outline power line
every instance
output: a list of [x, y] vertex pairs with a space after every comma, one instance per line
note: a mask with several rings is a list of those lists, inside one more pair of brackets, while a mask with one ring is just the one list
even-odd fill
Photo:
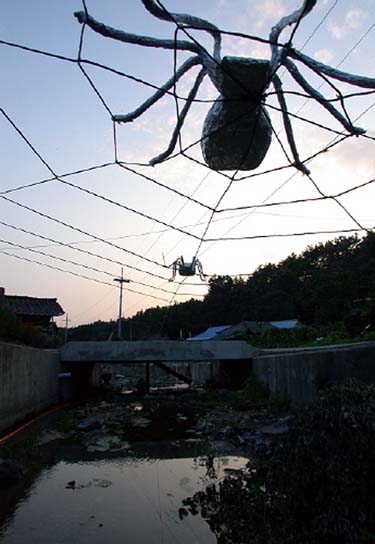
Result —
[[[210, 241], [216, 241], [216, 239], [210, 239], [206, 238], [209, 227], [220, 204], [229, 190], [233, 182], [238, 171], [234, 173], [234, 174], [221, 195], [212, 211], [196, 251], [195, 256], [197, 256], [201, 247], [203, 242]], [[213, 62], [218, 63], [217, 59], [213, 56], [193, 37], [187, 32], [185, 27], [178, 22], [169, 11], [168, 11], [160, 0], [156, 0], [158, 4], [167, 16], [168, 20], [172, 20], [175, 24], [177, 28], [182, 30], [194, 43], [204, 50], [207, 55], [209, 55]], [[359, 222], [348, 210], [343, 204], [334, 197], [332, 198], [355, 223], [361, 229], [363, 228]], [[303, 12], [302, 12], [297, 23], [294, 28], [288, 43], [288, 48], [290, 48], [293, 37], [303, 16]], [[309, 176], [310, 181], [314, 184], [314, 186], [322, 197], [325, 196], [319, 188], [314, 180]], [[275, 72], [283, 61], [279, 60], [280, 64], [276, 65]], [[269, 81], [265, 81], [265, 88], [267, 88]], [[329, 127], [325, 127], [320, 124], [320, 128], [326, 128], [330, 130]], [[183, 153], [180, 145], [180, 150], [177, 155]], [[337, 92], [341, 95], [339, 90], [334, 86], [333, 86]], [[340, 135], [343, 133], [335, 131], [336, 134]], [[255, 132], [255, 128], [253, 126], [253, 136]], [[175, 94], [175, 99], [177, 104], [177, 99]], [[251, 137], [249, 147], [251, 146]], [[233, 77], [231, 73], [229, 76]], [[171, 159], [172, 155], [168, 158]]]
[[48, 241], [52, 242], [57, 245], [74, 250], [87, 255], [104, 260], [117, 265], [124, 266], [130, 269], [147, 274], [161, 280], [168, 280], [164, 276], [158, 275], [122, 262], [102, 255], [91, 251], [76, 247], [70, 243], [62, 242], [53, 238], [38, 234], [26, 229], [19, 227], [0, 221], [0, 224], [4, 226], [23, 233]]
[[248, 205], [230, 208], [221, 209], [216, 212], [219, 213], [231, 211], [235, 211], [253, 209], [257, 209], [271, 207], [288, 205], [292, 205], [311, 202], [320, 202], [325, 200], [338, 198], [345, 195], [355, 191], [359, 189], [372, 184], [375, 182], [375, 178], [372, 179], [340, 192], [333, 195], [322, 195], [318, 197], [304, 198], [291, 200], [271, 202], [265, 202], [258, 204]]
[[351, 229], [323, 230], [317, 231], [294, 232], [292, 233], [279, 233], [265, 234], [251, 235], [236, 237], [230, 237], [206, 238], [204, 242], [219, 242], [230, 241], [251, 240], [255, 240], [273, 238], [278, 238], [297, 237], [309, 235], [332, 234], [362, 232], [364, 231], [369, 232], [373, 230], [373, 228], [370, 229], [362, 227], [363, 228]]
[[[147, 181], [148, 181], [165, 189], [191, 202], [209, 210], [212, 210], [212, 207], [199, 201], [195, 199], [191, 196], [185, 194], [171, 187], [164, 184], [148, 175], [138, 172], [132, 168], [130, 168], [129, 163], [123, 161], [119, 161], [118, 166], [142, 178]], [[151, 165], [146, 165], [149, 167]]]
[[[128, 268], [162, 280], [166, 282], [167, 278], [146, 270], [135, 267], [97, 253], [86, 250], [73, 246], [69, 243], [65, 243], [55, 239], [39, 234], [37, 234], [29, 230], [18, 227], [2, 221], [0, 221], [0, 225], [4, 226], [13, 230], [27, 234], [44, 240], [53, 242], [56, 245], [74, 250], [83, 254], [103, 260], [117, 265], [124, 266]], [[160, 288], [140, 282], [134, 282], [144, 286], [156, 289]], [[201, 287], [201, 284], [184, 284], [187, 285], [197, 287]], [[202, 295], [188, 294], [184, 294], [184, 296], [200, 296]], [[25, 246], [23, 249], [36, 249]]]
[[302, 51], [315, 35], [319, 29], [337, 5], [339, 1], [340, 0], [335, 0], [331, 7], [328, 10], [317, 25], [312, 32], [307, 38], [303, 44], [300, 49]]
[[[107, 282], [90, 277], [68, 270], [53, 266], [49, 264], [34, 260], [28, 258], [23, 256], [12, 254], [8, 252], [3, 251], [2, 254], [21, 260], [26, 261], [33, 264], [37, 264], [48, 268], [54, 270], [58, 271], [81, 278], [98, 283], [116, 288], [115, 286]], [[168, 300], [150, 294], [146, 294], [136, 290], [130, 288], [126, 288], [129, 292], [164, 302], [168, 302]]]
[[96, 240], [112, 247], [136, 257], [140, 258], [148, 262], [162, 267], [163, 268], [167, 268], [164, 264], [154, 260], [144, 257], [133, 251], [126, 249], [103, 238], [102, 238], [69, 223], [67, 223], [54, 217], [44, 213], [31, 207], [9, 198], [4, 196], [5, 195], [0, 195], [0, 198], [23, 209], [25, 209], [41, 217], [45, 218], [49, 220], [72, 230], [80, 233], [90, 237]]
[[[208, 205], [203, 203], [195, 199], [190, 195], [181, 192], [149, 176], [130, 168], [126, 162], [122, 161], [115, 161], [89, 167], [72, 172], [58, 175], [38, 181], [25, 184], [2, 191], [0, 191], [0, 195], [5, 195], [25, 189], [31, 188], [48, 183], [52, 181], [59, 181], [66, 184], [68, 183], [61, 178], [63, 178], [106, 168], [110, 166], [117, 166], [137, 176], [179, 196], [193, 203], [210, 210], [213, 209]], [[85, 189], [71, 183], [72, 186], [81, 190]]]
[[[53, 53], [47, 51], [0, 39], [0, 45], [4, 45], [13, 48], [43, 56], [67, 62], [72, 64], [76, 64], [80, 63], [107, 71], [119, 76], [120, 76], [158, 91], [162, 91], [163, 88], [143, 79], [106, 65], [88, 59], [82, 58], [78, 62], [78, 59], [74, 57], [70, 57]], [[194, 102], [211, 104], [216, 100], [208, 99], [195, 99]], [[188, 97], [178, 96], [180, 100], [188, 101]], [[174, 95], [171, 91], [167, 91], [163, 93], [172, 96]], [[262, 42], [262, 39], [258, 40]]]
[[[151, 251], [160, 240], [163, 235], [168, 230], [164, 230], [159, 233], [159, 234], [157, 238], [151, 243], [147, 249], [143, 254], [146, 255]], [[194, 190], [191, 195], [192, 196], [200, 189], [203, 184], [207, 179], [211, 172], [208, 172], [202, 179], [199, 183]], [[183, 204], [174, 215], [170, 221], [174, 221], [180, 214], [187, 205], [187, 201], [186, 200]], [[196, 224], [192, 226], [197, 226], [197, 224]]]
[[[262, 174], [259, 173], [241, 178], [235, 178], [237, 171], [233, 176], [229, 176], [221, 172], [218, 173], [228, 178], [229, 182], [226, 189], [222, 194], [216, 206], [213, 208], [193, 199], [188, 196], [178, 192], [156, 180], [137, 172], [128, 165], [131, 163], [122, 163], [120, 164], [117, 158], [117, 152], [115, 127], [114, 123], [114, 135], [115, 157], [115, 163], [107, 163], [106, 165], [94, 167], [92, 168], [99, 168], [115, 164], [124, 168], [136, 175], [140, 176], [149, 181], [177, 193], [180, 196], [186, 199], [184, 206], [189, 201], [204, 207], [211, 212], [211, 216], [209, 222], [205, 223], [206, 227], [202, 237], [192, 235], [199, 241], [199, 248], [203, 242], [208, 242], [214, 240], [209, 238], [205, 238], [209, 227], [215, 220], [213, 219], [216, 213], [218, 213], [229, 210], [231, 208], [223, 209], [218, 209], [221, 202], [229, 190], [233, 182], [242, 179], [247, 179], [254, 176]], [[74, 184], [67, 182], [61, 178], [73, 174], [68, 174], [65, 176], [57, 176], [44, 159], [24, 136], [11, 121], [9, 117], [5, 114], [5, 116], [8, 120], [12, 124], [19, 134], [26, 142], [42, 162], [49, 170], [53, 176], [52, 178], [24, 186], [20, 187], [0, 193], [0, 195], [3, 195], [13, 191], [20, 190], [27, 187], [30, 187], [51, 181], [57, 181], [75, 188], [75, 189], [83, 191], [97, 198], [107, 201], [109, 204], [121, 207], [125, 207], [126, 210], [136, 213], [147, 219], [158, 221], [158, 220], [135, 210], [130, 209], [119, 203], [111, 200], [104, 196]], [[45, 54], [48, 56], [71, 62], [75, 62], [79, 67], [86, 78], [88, 79], [91, 86], [101, 100], [103, 98], [97, 90], [94, 84], [83, 68], [83, 64], [95, 66], [100, 68], [107, 69], [112, 72], [126, 77], [128, 76], [112, 69], [111, 68], [102, 66], [97, 63], [94, 63], [81, 58], [84, 35], [84, 27], [83, 27], [80, 40], [80, 45], [77, 59], [71, 59], [62, 56], [50, 54], [29, 48], [8, 43], [0, 40], [2, 44], [20, 48], [34, 53]], [[373, 180], [360, 185], [334, 196], [327, 196], [322, 193], [314, 180], [311, 180], [321, 196], [314, 199], [296, 199], [293, 201], [285, 202], [267, 203], [245, 207], [233, 208], [232, 210], [248, 209], [252, 207], [252, 209], [269, 206], [274, 206], [284, 204], [293, 204], [300, 203], [304, 201], [320, 201], [328, 199], [336, 199], [340, 196], [368, 184], [373, 182]], [[47, 215], [32, 209], [27, 206], [5, 198], [9, 202], [11, 202], [46, 218], [57, 222], [93, 238], [95, 239], [89, 242], [106, 242], [106, 240], [92, 235], [82, 230], [60, 221]], [[142, 256], [113, 244], [109, 244], [116, 248], [131, 254], [139, 258], [154, 264], [157, 266], [164, 266], [164, 268], [169, 268], [159, 262], [146, 259], [144, 255]], [[173, 92], [168, 92], [169, 95], [173, 96], [175, 100], [180, 99], [185, 101], [189, 98], [179, 97], [177, 94], [175, 87]], [[341, 203], [337, 201], [337, 204], [341, 206], [348, 215], [361, 227], [361, 226], [357, 221]], [[160, 232], [165, 232], [170, 229], [177, 230], [179, 229], [162, 222], [160, 223], [168, 228]], [[178, 154], [173, 156], [181, 154], [191, 160], [194, 160], [187, 155], [181, 147]], [[301, 236], [306, 234], [304, 233], [297, 233], [293, 234], [286, 234], [281, 236]], [[182, 229], [180, 232], [185, 236], [192, 236], [191, 233], [187, 232]], [[308, 40], [309, 41], [322, 23], [324, 19], [323, 19], [316, 28]], [[338, 231], [340, 232], [352, 232], [358, 230], [367, 230], [362, 228], [361, 228], [346, 231]], [[145, 273], [149, 273], [144, 270], [140, 270], [134, 267], [129, 267], [129, 265], [123, 265]], [[208, 101], [194, 99], [194, 102], [214, 102], [206, 100]], [[147, 83], [129, 76], [130, 79], [147, 84]], [[177, 30], [184, 30], [176, 22]], [[326, 18], [330, 12], [337, 3], [338, 0], [335, 3], [325, 17]], [[246, 35], [241, 36], [249, 39], [253, 39], [253, 37]], [[258, 41], [262, 41], [270, 44], [269, 40], [263, 40], [259, 39]], [[161, 90], [161, 88], [148, 84], [151, 87]], [[112, 116], [109, 106], [106, 111]], [[329, 129], [330, 128], [323, 125], [319, 128]], [[322, 153], [324, 152], [329, 148], [327, 147], [319, 152]], [[261, 235], [256, 237], [273, 236], [275, 235]], [[234, 35], [240, 35], [240, 33], [227, 33]], [[279, 169], [273, 169], [268, 172], [274, 172]], [[290, 165], [279, 168], [281, 169], [290, 167]], [[304, 160], [304, 163], [308, 162], [311, 158]], [[288, 180], [281, 185], [284, 186], [290, 180]], [[159, 240], [159, 239], [154, 242], [152, 248]], [[276, 44], [281, 47], [286, 47], [281, 44]], [[199, 47], [203, 49], [202, 45], [198, 43]], [[202, 140], [200, 140], [191, 145], [194, 145]], [[309, 120], [301, 119], [309, 123]], [[359, 44], [358, 43], [351, 49], [353, 49]], [[4, 116], [5, 111], [1, 110]], [[343, 134], [336, 131], [336, 134]], [[76, 173], [83, 173], [84, 170]], [[249, 237], [241, 239], [250, 239]], [[345, 58], [351, 53], [349, 52]], [[229, 240], [232, 238], [224, 238]], [[160, 1], [159, 4], [163, 7]], [[224, 35], [227, 32], [223, 31]], [[367, 110], [371, 109], [372, 105]], [[183, 280], [180, 285], [186, 280]], [[176, 73], [176, 66], [174, 70]], [[218, 238], [217, 241], [222, 240]], [[339, 232], [337, 231], [331, 231], [334, 232]], [[105, 106], [105, 101], [103, 105]], [[175, 216], [173, 220], [177, 217]], [[304, 45], [306, 45], [306, 41]], [[176, 54], [176, 47], [175, 52]]]
[[[192, 237], [199, 240], [197, 236], [184, 230], [157, 219], [142, 212], [134, 209], [126, 205], [113, 200], [101, 194], [60, 178], [36, 149], [25, 135], [4, 110], [0, 107], [0, 111], [7, 120], [19, 135], [42, 163], [51, 173], [54, 177], [56, 181], [102, 200], [110, 204], [147, 219]], [[201, 204], [205, 207], [208, 206]]]
[[[95, 267], [58, 256], [49, 253], [24, 246], [23, 245], [6, 240], [0, 238], [0, 242], [10, 245], [14, 247], [29, 251], [35, 253], [39, 254], [46, 257], [61, 261], [68, 264], [72, 264], [86, 269], [92, 271], [109, 276], [109, 277], [113, 278], [114, 274], [105, 270], [99, 269]], [[156, 290], [161, 291], [168, 294], [174, 294], [168, 290], [161, 287], [154, 286], [141, 282], [132, 280], [132, 283]], [[191, 293], [182, 293], [181, 296], [196, 296], [195, 294]]]

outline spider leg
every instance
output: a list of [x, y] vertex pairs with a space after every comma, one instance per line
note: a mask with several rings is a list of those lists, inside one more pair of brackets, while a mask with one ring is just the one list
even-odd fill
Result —
[[178, 25], [180, 24], [194, 29], [205, 30], [213, 36], [214, 40], [214, 57], [217, 62], [221, 62], [220, 50], [221, 52], [221, 33], [219, 28], [215, 25], [204, 19], [187, 14], [184, 14], [168, 12], [160, 2], [156, 3], [155, 0], [141, 0], [146, 9], [153, 15], [160, 19], [173, 22]]
[[198, 260], [196, 261], [197, 265], [199, 274], [201, 280], [204, 281], [206, 280], [206, 275], [204, 274], [201, 262]]
[[175, 261], [169, 266], [172, 267], [172, 277], [167, 281], [171, 282], [174, 281], [174, 280], [176, 276], [177, 266], [177, 261]]
[[202, 51], [201, 47], [195, 43], [183, 40], [162, 39], [139, 35], [116, 29], [98, 21], [94, 18], [83, 11], [74, 12], [74, 15], [81, 24], [87, 24], [91, 29], [105, 37], [109, 37], [125, 43], [129, 43], [138, 45], [175, 50], [176, 49], [183, 50], [187, 50], [200, 55]]
[[155, 103], [166, 94], [173, 85], [189, 70], [194, 66], [198, 64], [201, 64], [201, 60], [199, 56], [192, 56], [180, 66], [176, 72], [174, 77], [170, 78], [161, 88], [136, 109], [131, 112], [127, 114], [114, 115], [112, 119], [116, 122], [122, 123], [129, 122], [133, 121], [141, 115]]
[[153, 166], [164, 161], [168, 157], [170, 156], [174, 149], [179, 135], [187, 114], [203, 80], [207, 72], [205, 68], [202, 68], [197, 76], [196, 80], [188, 96], [185, 104], [178, 118], [176, 126], [173, 132], [172, 137], [168, 146], [166, 150], [151, 160], [149, 164]]
[[281, 61], [288, 49], [283, 48], [279, 51], [278, 40], [281, 33], [286, 27], [298, 22], [310, 12], [314, 7], [317, 0], [304, 0], [302, 6], [297, 10], [287, 16], [282, 17], [278, 23], [272, 28], [269, 36], [269, 40], [271, 43], [271, 48], [272, 54], [268, 72], [271, 77], [276, 71]]
[[326, 109], [330, 112], [332, 116], [336, 118], [349, 133], [357, 135], [362, 134], [366, 131], [360, 127], [356, 127], [343, 116], [331, 103], [326, 100], [324, 96], [312, 87], [305, 79], [301, 74], [296, 66], [293, 62], [288, 59], [284, 59], [284, 64], [287, 69], [291, 75], [296, 81], [303, 89]]
[[319, 73], [319, 72], [338, 80], [358, 87], [375, 89], [375, 78], [351, 74], [340, 70], [320, 62], [298, 51], [291, 49], [288, 54], [293, 57], [293, 58], [302, 62], [311, 69]]
[[296, 168], [300, 170], [303, 173], [308, 175], [310, 172], [306, 166], [301, 162], [295, 142], [294, 137], [292, 125], [289, 116], [286, 102], [284, 97], [282, 85], [280, 78], [275, 74], [273, 79], [273, 83], [275, 88], [278, 100], [282, 113], [283, 118], [283, 122], [285, 129], [288, 141], [295, 163]]

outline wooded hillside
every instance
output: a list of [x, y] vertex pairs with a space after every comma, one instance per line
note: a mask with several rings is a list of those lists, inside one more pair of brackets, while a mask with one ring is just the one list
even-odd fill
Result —
[[[235, 324], [243, 320], [256, 321], [298, 318], [305, 325], [329, 325], [342, 322], [349, 336], [357, 334], [367, 325], [375, 322], [375, 233], [370, 233], [361, 239], [357, 236], [340, 237], [332, 241], [307, 247], [300, 255], [293, 254], [277, 264], [264, 264], [246, 279], [223, 276], [212, 277], [209, 281], [209, 292], [201, 302], [195, 299], [169, 307], [156, 307], [139, 312], [131, 318], [124, 320], [125, 339], [135, 340], [165, 337], [172, 339], [178, 338], [182, 329], [184, 336], [197, 334], [210, 326]], [[70, 339], [96, 340], [106, 340], [115, 328], [115, 322], [99, 322], [71, 329]]]

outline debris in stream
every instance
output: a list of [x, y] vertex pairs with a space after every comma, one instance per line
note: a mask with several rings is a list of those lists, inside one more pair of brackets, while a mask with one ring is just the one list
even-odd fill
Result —
[[141, 428], [141, 429], [149, 427], [151, 421], [149, 418], [142, 416], [132, 416], [130, 420], [130, 422], [131, 426], [137, 428]]
[[87, 446], [87, 450], [90, 452], [102, 452], [115, 451], [126, 450], [130, 448], [129, 442], [123, 441], [119, 436], [115, 436], [107, 435], [108, 436], [103, 436], [99, 438], [93, 443], [89, 443]]
[[[66, 484], [65, 489], [77, 490], [86, 489], [92, 487], [107, 488], [111, 486], [112, 485], [112, 481], [104, 479], [96, 478], [92, 479], [94, 480], [88, 482], [85, 484], [79, 484], [74, 480], [70, 481]], [[96, 516], [92, 516], [90, 517], [94, 517]]]

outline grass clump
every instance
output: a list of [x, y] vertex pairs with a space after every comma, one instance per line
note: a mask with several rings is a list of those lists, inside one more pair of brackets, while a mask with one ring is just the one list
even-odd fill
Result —
[[246, 410], [250, 405], [262, 403], [268, 401], [270, 395], [268, 389], [262, 384], [257, 381], [253, 375], [249, 375], [251, 376], [245, 381], [244, 385], [241, 389], [234, 391], [228, 392], [228, 401], [235, 409], [240, 410]]

